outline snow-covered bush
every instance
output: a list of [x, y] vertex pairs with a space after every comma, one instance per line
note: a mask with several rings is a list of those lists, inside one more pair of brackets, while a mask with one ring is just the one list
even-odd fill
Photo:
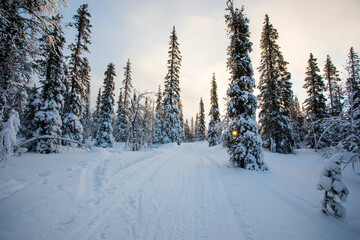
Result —
[[317, 185], [318, 190], [325, 190], [324, 199], [321, 201], [322, 205], [322, 211], [327, 214], [331, 213], [338, 217], [343, 218], [345, 217], [346, 210], [341, 204], [341, 203], [336, 201], [336, 196], [342, 202], [346, 202], [349, 191], [341, 180], [342, 176], [341, 171], [341, 162], [344, 155], [340, 153], [334, 155], [329, 159], [325, 163], [322, 171], [320, 177], [319, 182]]
[[8, 121], [3, 124], [3, 128], [0, 133], [0, 162], [2, 161], [6, 161], [13, 153], [16, 142], [16, 137], [18, 130], [19, 132], [20, 121], [18, 112], [12, 109]]

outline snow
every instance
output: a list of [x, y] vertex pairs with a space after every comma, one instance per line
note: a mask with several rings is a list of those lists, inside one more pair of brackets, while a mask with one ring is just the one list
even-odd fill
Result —
[[235, 167], [228, 161], [229, 156], [222, 146], [207, 147], [207, 142], [183, 143], [180, 147], [176, 143], [159, 145], [151, 151], [141, 151], [137, 152], [125, 151], [123, 143], [115, 143], [113, 149], [94, 148], [88, 151], [69, 149], [66, 153], [46, 155], [27, 153], [20, 157], [12, 157], [0, 169], [0, 239], [173, 239], [267, 239], [271, 240], [290, 239], [350, 239], [360, 239], [360, 170], [357, 165], [354, 172], [350, 167], [343, 170], [342, 179], [350, 191], [347, 202], [343, 204], [347, 211], [347, 217], [341, 220], [326, 215], [321, 212], [321, 200], [324, 193], [316, 189], [323, 163], [319, 159], [321, 155], [310, 150], [296, 150], [294, 154], [280, 154], [264, 151], [264, 157], [270, 169], [268, 172], [250, 171]]

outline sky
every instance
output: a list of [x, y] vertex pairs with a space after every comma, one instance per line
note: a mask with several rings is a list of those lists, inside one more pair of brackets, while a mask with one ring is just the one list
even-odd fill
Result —
[[[221, 112], [225, 111], [225, 97], [229, 82], [229, 74], [226, 68], [227, 54], [226, 49], [229, 44], [224, 17], [226, 5], [226, 0], [90, 0], [86, 1], [76, 0], [68, 0], [69, 9], [63, 9], [64, 22], [70, 22], [80, 4], [88, 3], [92, 26], [90, 52], [88, 56], [91, 67], [91, 104], [94, 109], [98, 89], [102, 86], [107, 65], [111, 62], [115, 64], [117, 76], [115, 80], [116, 88], [115, 92], [116, 102], [122, 85], [125, 64], [129, 58], [132, 65], [132, 79], [133, 87], [140, 91], [157, 92], [159, 85], [163, 88], [167, 69], [168, 49], [171, 30], [175, 25], [182, 56], [180, 79], [181, 96], [185, 119], [192, 119], [199, 110], [200, 97], [204, 100], [206, 116], [210, 108], [210, 93], [212, 74], [215, 73], [218, 86], [219, 103]], [[292, 76], [293, 90], [301, 104], [306, 98], [306, 92], [303, 88], [307, 63], [311, 52], [316, 57], [321, 72], [324, 67], [326, 56], [330, 55], [342, 78], [346, 78], [345, 65], [350, 47], [354, 47], [356, 52], [360, 53], [360, 0], [242, 0], [234, 0], [235, 6], [239, 8], [244, 5], [246, 15], [250, 20], [250, 39], [253, 44], [253, 50], [250, 54], [254, 70], [254, 77], [257, 84], [259, 77], [258, 67], [260, 62], [260, 40], [265, 14], [269, 14], [270, 22], [278, 30], [279, 38], [277, 42], [281, 48], [285, 60], [289, 62], [288, 69]], [[75, 41], [75, 31], [65, 28], [67, 45]], [[260, 93], [256, 89], [254, 94]]]

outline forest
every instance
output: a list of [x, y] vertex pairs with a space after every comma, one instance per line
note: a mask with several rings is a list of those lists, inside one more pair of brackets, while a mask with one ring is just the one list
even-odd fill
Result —
[[[306, 148], [321, 151], [326, 161], [317, 188], [324, 191], [323, 212], [342, 218], [346, 212], [340, 203], [346, 201], [349, 191], [341, 180], [341, 172], [344, 167], [357, 165], [360, 160], [360, 59], [358, 53], [352, 46], [347, 54], [348, 60], [344, 64], [347, 77], [341, 80], [338, 70], [328, 54], [325, 64], [321, 65], [313, 54], [309, 54], [303, 88], [307, 94], [306, 100], [301, 104], [292, 88], [291, 74], [278, 42], [279, 34], [276, 28], [271, 24], [269, 15], [265, 15], [261, 36], [261, 63], [257, 70], [261, 76], [254, 80], [254, 71], [249, 54], [252, 50], [249, 27], [249, 20], [246, 16], [244, 7], [237, 8], [232, 0], [226, 0], [225, 20], [229, 42], [227, 49], [227, 70], [230, 74], [226, 114], [220, 115], [216, 74], [208, 81], [211, 86], [209, 112], [205, 112], [203, 99], [198, 103], [199, 109], [195, 117], [190, 119], [184, 119], [180, 85], [180, 76], [182, 59], [181, 46], [175, 26], [171, 29], [168, 49], [167, 72], [162, 86], [158, 86], [157, 93], [139, 91], [133, 86], [132, 64], [129, 58], [122, 69], [115, 69], [114, 63], [108, 63], [103, 79], [103, 86], [99, 89], [96, 101], [95, 111], [91, 111], [90, 101], [91, 71], [88, 57], [92, 34], [91, 14], [87, 4], [80, 5], [69, 26], [74, 30], [75, 35], [70, 44], [65, 46], [64, 27], [61, 11], [67, 4], [65, 0], [14, 0], [0, 2], [0, 161], [4, 164], [12, 156], [28, 152], [47, 154], [61, 153], [64, 148], [89, 148], [93, 147], [112, 148], [115, 142], [122, 142], [128, 151], [149, 150], [160, 144], [207, 141], [209, 148], [220, 144], [227, 148], [230, 162], [243, 169], [269, 171], [263, 151], [285, 154], [293, 154], [295, 149]], [[119, 98], [115, 99], [115, 78], [122, 78]], [[66, 47], [71, 51], [69, 56], [63, 55]], [[253, 95], [256, 87], [260, 92], [258, 96]], [[209, 116], [209, 124], [205, 123], [205, 114]], [[34, 79], [39, 79], [39, 83], [34, 85]]]

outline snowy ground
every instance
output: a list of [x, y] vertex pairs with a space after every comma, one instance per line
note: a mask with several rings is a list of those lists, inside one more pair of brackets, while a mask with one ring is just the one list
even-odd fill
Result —
[[225, 149], [220, 146], [208, 148], [205, 142], [183, 144], [179, 147], [175, 144], [164, 145], [147, 152], [130, 152], [122, 150], [122, 145], [117, 145], [112, 149], [93, 148], [90, 152], [75, 151], [71, 150], [64, 154], [42, 155], [28, 153], [20, 157], [10, 159], [0, 170], [0, 239], [155, 239], [214, 239], [218, 240], [235, 239], [268, 239], [272, 240], [305, 239], [360, 239], [360, 168], [353, 170], [350, 167], [344, 171], [344, 182], [351, 193], [345, 206], [347, 210], [347, 217], [342, 221], [321, 213], [320, 201], [323, 194], [316, 187], [322, 163], [317, 159], [321, 156], [309, 150], [298, 150], [295, 155], [282, 155], [265, 152], [265, 159], [271, 170], [267, 172], [254, 172], [232, 167]]

